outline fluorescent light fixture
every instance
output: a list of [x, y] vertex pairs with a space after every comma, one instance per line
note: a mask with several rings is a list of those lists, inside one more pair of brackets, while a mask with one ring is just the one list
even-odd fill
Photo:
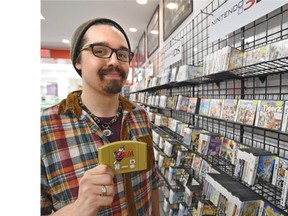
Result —
[[129, 28], [129, 31], [132, 32], [136, 32], [139, 31], [135, 28]]
[[137, 3], [142, 5], [147, 4], [148, 1], [146, 0], [136, 0]]
[[63, 39], [62, 42], [66, 44], [69, 44], [71, 42], [67, 39]]
[[171, 10], [176, 9], [178, 7], [177, 3], [169, 2], [171, 3], [168, 3], [166, 7]]

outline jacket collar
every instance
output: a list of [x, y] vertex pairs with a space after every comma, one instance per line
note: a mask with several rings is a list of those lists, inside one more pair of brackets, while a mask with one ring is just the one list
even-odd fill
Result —
[[[82, 92], [81, 90], [76, 90], [78, 91], [74, 91], [68, 94], [67, 98], [61, 101], [59, 105], [58, 114], [63, 114], [68, 112], [69, 111], [73, 112], [79, 120], [82, 112], [82, 109], [79, 104], [78, 95], [78, 94]], [[135, 105], [129, 101], [129, 100], [124, 97], [120, 95], [119, 96], [119, 100], [122, 104], [122, 109], [128, 112], [131, 112], [135, 107]]]

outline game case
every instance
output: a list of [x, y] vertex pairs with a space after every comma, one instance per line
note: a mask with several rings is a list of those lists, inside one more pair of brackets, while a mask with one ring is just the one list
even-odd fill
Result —
[[211, 172], [212, 165], [207, 162], [206, 160], [202, 159], [202, 161], [201, 165], [199, 169], [199, 179], [201, 180], [205, 179], [205, 177], [207, 173]]
[[274, 155], [261, 155], [263, 156], [259, 156], [259, 162], [257, 170], [257, 177], [258, 181], [262, 181], [270, 183], [272, 182], [272, 175], [273, 173], [275, 160], [276, 156]]
[[213, 74], [218, 72], [220, 71], [216, 71], [216, 67], [217, 59], [218, 52], [216, 52], [218, 51], [211, 53], [210, 57], [211, 57], [209, 60], [209, 65], [210, 63], [209, 68], [209, 74]]
[[278, 209], [273, 206], [268, 202], [266, 202], [262, 200], [260, 206], [260, 208], [258, 216], [284, 216]]
[[206, 98], [201, 98], [200, 103], [199, 111], [199, 115], [201, 115], [208, 116], [209, 112], [210, 104], [210, 100], [212, 99]]
[[189, 124], [187, 123], [183, 123], [183, 121], [181, 125], [180, 136], [183, 137], [184, 137], [184, 132], [185, 128], [188, 128], [189, 126]]
[[258, 213], [260, 208], [261, 200], [253, 200], [249, 201], [246, 201], [242, 202], [241, 208], [239, 212], [241, 213], [238, 215], [245, 215], [254, 216], [258, 216]]
[[169, 203], [172, 204], [178, 204], [182, 202], [184, 202], [184, 195], [185, 187], [180, 184], [176, 184], [178, 185], [171, 185], [171, 189], [169, 191]]
[[177, 153], [176, 153], [178, 149], [182, 149], [181, 148], [180, 142], [179, 144], [177, 141], [171, 139], [167, 139], [165, 142], [164, 146], [164, 150], [163, 151], [168, 157], [172, 157], [176, 156]]
[[237, 107], [238, 100], [236, 99], [223, 99], [223, 102], [221, 114], [220, 118], [228, 121], [234, 121], [235, 116]]
[[186, 127], [186, 124], [185, 124], [180, 121], [177, 121], [176, 119], [176, 131], [174, 127], [172, 130], [174, 131], [178, 134], [181, 135], [181, 134], [184, 129], [183, 130], [184, 124]]
[[192, 128], [188, 127], [184, 128], [183, 145], [184, 144], [189, 147], [190, 147], [191, 143], [192, 135]]
[[247, 66], [253, 64], [254, 62], [253, 56], [254, 54], [254, 50], [247, 50], [244, 52], [243, 59], [243, 66]]
[[269, 45], [270, 49], [270, 53], [269, 60], [273, 60], [281, 58], [286, 57], [288, 56], [288, 48], [287, 50], [288, 44], [288, 39], [284, 39], [286, 40], [283, 40], [273, 43]]
[[169, 96], [167, 100], [167, 104], [168, 108], [172, 109], [176, 109], [178, 96]]
[[177, 153], [176, 166], [180, 166], [180, 165], [186, 168], [191, 168], [193, 160], [195, 153], [193, 151], [186, 149], [179, 149]]
[[101, 164], [105, 164], [114, 169], [116, 174], [145, 170], [147, 167], [147, 144], [143, 142], [126, 140], [124, 141], [119, 141], [110, 143], [102, 146], [98, 148], [98, 162]]
[[232, 46], [230, 53], [230, 55], [228, 63], [228, 70], [229, 70], [241, 67], [243, 66], [243, 60], [244, 52], [241, 50], [237, 49], [233, 47]]
[[187, 205], [189, 207], [193, 206], [196, 207], [197, 205], [197, 198], [199, 199], [202, 195], [202, 185], [201, 185], [194, 179], [193, 178], [191, 184], [185, 186], [184, 197], [184, 201]]
[[222, 49], [218, 49], [218, 50], [214, 52], [214, 56], [215, 54], [214, 59], [215, 62], [214, 67], [214, 72], [215, 70], [214, 74], [215, 73], [221, 72], [220, 64], [222, 66], [220, 61], [221, 55], [221, 53]]
[[191, 168], [195, 171], [195, 175], [199, 175], [200, 171], [201, 161], [202, 163], [202, 157], [200, 155], [196, 154], [195, 153], [193, 160]]
[[282, 124], [281, 129], [282, 132], [288, 132], [288, 101], [285, 101], [284, 109], [283, 114]]
[[177, 126], [178, 126], [179, 129], [178, 130], [180, 130], [180, 127], [178, 125], [181, 124], [182, 124], [182, 122], [176, 119], [170, 118], [169, 118], [168, 122], [167, 126], [168, 124], [168, 128], [172, 129], [171, 130], [176, 132], [177, 134]]
[[280, 205], [285, 208], [287, 208], [288, 206], [288, 172], [285, 172], [284, 181], [283, 180], [283, 185], [281, 193]]
[[269, 46], [263, 46], [253, 49], [254, 50], [245, 51], [244, 56], [244, 66], [246, 66], [262, 62], [267, 61], [268, 61], [270, 50]]
[[184, 170], [186, 169], [175, 166], [170, 166], [169, 168], [168, 177], [167, 179], [170, 185], [175, 185], [178, 179], [178, 181], [179, 181], [181, 177], [182, 176], [184, 175], [186, 171]]
[[286, 171], [287, 173], [288, 167], [288, 160], [277, 156], [275, 160], [274, 171], [273, 170], [272, 184], [279, 188], [283, 188], [283, 184]]
[[206, 155], [208, 150], [210, 139], [209, 132], [201, 132], [199, 137], [199, 141], [198, 145], [197, 152], [203, 155]]
[[167, 157], [163, 152], [162, 155], [160, 151], [159, 153], [158, 166], [158, 167], [162, 168], [166, 168], [170, 166], [174, 166], [176, 164], [176, 160], [172, 157]]
[[173, 67], [175, 68], [172, 68], [170, 79], [170, 82], [176, 82], [177, 80], [176, 79], [178, 71], [178, 67]]
[[257, 173], [257, 171], [259, 164], [259, 160], [260, 156], [255, 155], [252, 153], [250, 153], [247, 158], [247, 163], [248, 167], [246, 176], [245, 177], [245, 182], [246, 182], [250, 185], [254, 185]]
[[277, 130], [281, 130], [282, 120], [283, 111], [284, 107], [284, 101], [274, 100], [259, 100], [255, 119], [255, 126], [261, 127], [264, 128]]
[[236, 179], [241, 179], [242, 177], [244, 167], [245, 163], [245, 161], [246, 160], [242, 159], [242, 152], [240, 148], [238, 151], [238, 156], [236, 162], [234, 171], [234, 175]]
[[220, 152], [222, 144], [223, 139], [221, 135], [216, 133], [210, 133], [210, 140], [207, 153], [210, 156], [219, 156], [220, 154]]
[[202, 132], [199, 137], [199, 145], [197, 151], [199, 153], [203, 155], [214, 155], [219, 156], [222, 143], [222, 138], [219, 134], [207, 132]]
[[220, 156], [224, 159], [228, 161], [232, 164], [235, 165], [236, 163], [236, 157], [237, 147], [239, 146], [238, 143], [231, 139], [225, 137], [223, 140]]
[[200, 216], [216, 216], [217, 214], [217, 207], [213, 206], [213, 204], [211, 202], [207, 201], [203, 202], [202, 200], [199, 200], [197, 208], [197, 214], [195, 215]]
[[222, 109], [222, 99], [212, 99], [210, 100], [209, 115], [208, 113], [209, 117], [220, 118]]
[[192, 148], [195, 152], [198, 148], [199, 140], [199, 137], [202, 130], [203, 132], [203, 129], [199, 127], [192, 127], [191, 142]]
[[249, 125], [254, 125], [255, 114], [256, 114], [258, 100], [244, 100], [240, 99], [238, 102], [235, 119], [235, 122], [244, 124]]
[[165, 95], [161, 95], [159, 101], [159, 107], [164, 108], [168, 107], [167, 106], [167, 96]]
[[189, 98], [188, 106], [187, 111], [188, 113], [192, 113], [194, 114], [198, 113], [199, 101], [197, 97], [191, 97], [193, 98]]
[[176, 78], [176, 80], [180, 82], [183, 81], [194, 79], [198, 77], [202, 76], [203, 72], [203, 68], [202, 66], [188, 65], [181, 65], [179, 68]]
[[228, 66], [229, 58], [231, 50], [231, 46], [225, 46], [227, 47], [223, 47], [218, 55], [218, 60], [216, 64], [217, 70], [217, 71], [222, 72], [222, 71], [226, 71], [228, 70]]
[[189, 97], [181, 95], [179, 95], [177, 103], [176, 110], [183, 111], [185, 111], [186, 112], [188, 107], [189, 99]]
[[209, 59], [211, 54], [206, 54], [208, 55], [204, 56], [203, 67], [203, 71], [202, 76], [205, 76], [209, 74]]

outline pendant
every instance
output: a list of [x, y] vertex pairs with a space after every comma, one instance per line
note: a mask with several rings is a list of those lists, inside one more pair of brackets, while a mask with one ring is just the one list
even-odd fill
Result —
[[104, 129], [103, 131], [103, 135], [107, 137], [111, 135], [112, 135], [112, 134], [111, 130], [107, 129]]

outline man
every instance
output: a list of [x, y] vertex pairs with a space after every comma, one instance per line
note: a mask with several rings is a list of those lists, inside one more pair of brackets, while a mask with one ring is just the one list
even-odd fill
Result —
[[[108, 215], [159, 215], [159, 195], [158, 191], [159, 179], [154, 166], [154, 158], [150, 123], [146, 112], [120, 95], [121, 89], [126, 81], [129, 69], [129, 64], [134, 55], [130, 50], [130, 44], [125, 32], [120, 25], [109, 19], [102, 18], [87, 21], [77, 28], [71, 42], [71, 59], [74, 67], [82, 78], [83, 90], [70, 93], [65, 100], [56, 105], [44, 110], [41, 116], [41, 215], [79, 215], [83, 216]], [[147, 143], [148, 155], [147, 170], [115, 175], [113, 170], [107, 166], [98, 164], [97, 148], [108, 143], [121, 140], [137, 140]]]

